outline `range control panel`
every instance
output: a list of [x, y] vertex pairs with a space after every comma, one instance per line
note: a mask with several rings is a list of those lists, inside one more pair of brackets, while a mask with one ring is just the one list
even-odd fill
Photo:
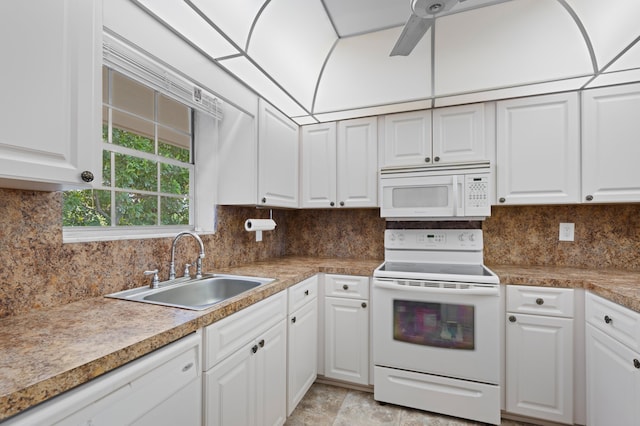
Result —
[[482, 250], [483, 246], [482, 230], [476, 229], [458, 229], [454, 230], [448, 229], [445, 230], [441, 229], [436, 230], [424, 229], [387, 229], [385, 232], [385, 249], [430, 250]]

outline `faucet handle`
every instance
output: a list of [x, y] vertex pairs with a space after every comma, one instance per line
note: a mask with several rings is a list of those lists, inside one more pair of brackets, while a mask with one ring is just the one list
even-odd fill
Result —
[[187, 263], [185, 264], [184, 275], [182, 275], [186, 278], [190, 278], [190, 273], [189, 268], [193, 265], [189, 263]]
[[152, 282], [151, 280], [150, 288], [155, 289], [159, 287], [158, 269], [154, 269], [156, 270], [150, 270], [144, 271], [144, 276], [153, 275]]

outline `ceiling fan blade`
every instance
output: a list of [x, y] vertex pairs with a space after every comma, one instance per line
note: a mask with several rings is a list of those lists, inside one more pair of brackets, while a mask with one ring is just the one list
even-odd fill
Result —
[[389, 56], [408, 56], [422, 38], [433, 23], [434, 19], [432, 18], [422, 18], [413, 13], [405, 25], [401, 34], [391, 52]]

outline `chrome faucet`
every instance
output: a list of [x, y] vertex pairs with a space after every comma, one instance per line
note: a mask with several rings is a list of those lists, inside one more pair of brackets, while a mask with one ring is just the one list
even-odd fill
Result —
[[175, 270], [175, 249], [177, 241], [182, 237], [186, 235], [189, 235], [196, 239], [199, 245], [200, 251], [199, 255], [196, 262], [197, 271], [196, 274], [196, 278], [202, 278], [202, 260], [205, 256], [203, 243], [200, 237], [196, 233], [189, 231], [183, 231], [176, 235], [173, 241], [171, 251], [171, 260], [170, 267], [169, 280], [174, 280], [176, 275]]

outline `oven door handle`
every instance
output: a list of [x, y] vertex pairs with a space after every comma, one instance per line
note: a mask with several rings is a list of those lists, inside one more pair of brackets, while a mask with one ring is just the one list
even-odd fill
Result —
[[426, 294], [439, 294], [485, 296], [495, 296], [499, 295], [499, 286], [478, 287], [466, 288], [453, 288], [431, 287], [413, 286], [394, 284], [391, 282], [387, 282], [376, 280], [374, 283], [374, 287], [385, 289]]

